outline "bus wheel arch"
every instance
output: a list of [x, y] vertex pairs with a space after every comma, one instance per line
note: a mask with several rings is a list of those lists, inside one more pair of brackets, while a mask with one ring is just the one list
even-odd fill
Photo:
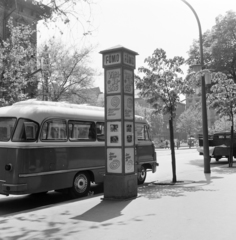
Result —
[[83, 172], [78, 172], [75, 176], [73, 180], [73, 184], [71, 188], [69, 188], [69, 194], [72, 198], [76, 198], [86, 196], [88, 195], [90, 188], [91, 175], [90, 173], [86, 171], [81, 171]]

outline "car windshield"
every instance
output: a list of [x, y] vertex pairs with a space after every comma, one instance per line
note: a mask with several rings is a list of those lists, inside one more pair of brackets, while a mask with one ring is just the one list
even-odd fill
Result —
[[7, 117], [3, 118], [4, 117], [0, 118], [0, 141], [9, 141], [11, 137], [16, 121], [16, 118], [11, 117]]

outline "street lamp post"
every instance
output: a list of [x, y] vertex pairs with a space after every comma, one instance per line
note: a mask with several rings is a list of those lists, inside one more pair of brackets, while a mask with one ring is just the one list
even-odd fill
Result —
[[[203, 75], [201, 79], [202, 91], [202, 113], [203, 133], [203, 138], [204, 158], [204, 173], [211, 173], [210, 166], [209, 149], [208, 134], [207, 113], [206, 98], [205, 80], [205, 78]], [[203, 52], [203, 43], [202, 36], [201, 25], [198, 17], [197, 14], [193, 8], [187, 1], [183, 0], [180, 0], [183, 2], [191, 9], [195, 16], [198, 24], [199, 32], [200, 53], [201, 65], [201, 69], [205, 68], [204, 67]]]

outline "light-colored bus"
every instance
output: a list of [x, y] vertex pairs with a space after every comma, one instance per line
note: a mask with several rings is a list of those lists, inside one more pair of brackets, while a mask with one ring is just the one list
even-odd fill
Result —
[[[16, 103], [10, 106], [0, 108], [0, 194], [8, 195], [13, 194], [17, 195], [26, 194], [45, 193], [52, 190], [61, 191], [68, 193], [73, 197], [78, 197], [87, 195], [90, 189], [91, 182], [98, 183], [102, 183], [104, 178], [105, 170], [105, 137], [104, 114], [104, 108], [72, 104], [31, 100]], [[136, 143], [136, 164], [137, 180], [139, 184], [144, 183], [147, 174], [147, 170], [155, 172], [157, 164], [155, 150], [153, 143], [149, 138], [147, 122], [141, 117], [136, 116], [135, 121], [137, 142]]]

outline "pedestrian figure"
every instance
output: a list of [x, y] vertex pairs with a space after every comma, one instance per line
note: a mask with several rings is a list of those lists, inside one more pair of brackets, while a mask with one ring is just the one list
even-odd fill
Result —
[[165, 143], [166, 145], [167, 150], [169, 148], [168, 144], [169, 145], [168, 140], [167, 139]]
[[177, 148], [178, 150], [180, 146], [180, 142], [178, 138], [177, 140]]

